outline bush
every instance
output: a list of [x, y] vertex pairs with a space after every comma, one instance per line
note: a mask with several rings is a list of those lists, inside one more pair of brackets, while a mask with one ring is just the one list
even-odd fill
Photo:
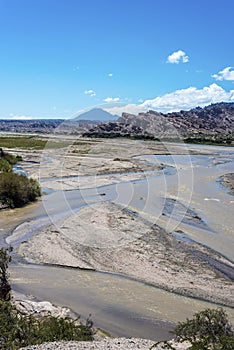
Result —
[[8, 301], [0, 301], [0, 348], [3, 350], [14, 350], [26, 346], [39, 344], [51, 341], [59, 341], [63, 340], [67, 341], [71, 340], [80, 341], [86, 341], [93, 340], [92, 322], [88, 319], [85, 324], [78, 323], [78, 319], [74, 320], [70, 318], [58, 318], [50, 316], [40, 318], [36, 318], [30, 315], [26, 316], [19, 311]]
[[10, 295], [11, 287], [8, 280], [8, 275], [7, 271], [8, 265], [11, 260], [10, 252], [12, 251], [12, 248], [4, 249], [6, 248], [1, 248], [0, 251], [0, 300], [10, 300]]
[[[190, 342], [191, 346], [187, 349], [194, 350], [234, 350], [234, 331], [231, 324], [229, 322], [227, 316], [225, 312], [221, 307], [217, 309], [207, 309], [195, 314], [193, 319], [189, 320], [188, 318], [185, 322], [180, 322], [174, 331], [177, 341], [181, 343], [186, 341]], [[163, 349], [176, 349], [168, 342], [164, 342]]]
[[221, 308], [217, 309], [207, 309], [195, 314], [193, 319], [189, 320], [187, 318], [186, 322], [179, 323], [179, 325], [175, 328], [175, 332], [176, 336], [179, 340], [187, 340], [196, 341], [198, 338], [203, 339], [207, 339], [208, 342], [215, 342], [222, 336], [234, 336], [234, 333], [232, 327], [227, 318], [225, 311]]
[[0, 173], [0, 202], [4, 205], [6, 205], [11, 208], [20, 207], [32, 201], [35, 201], [37, 197], [41, 195], [40, 187], [37, 181], [33, 179], [28, 178], [24, 176], [13, 173]]
[[13, 165], [17, 163], [18, 161], [22, 161], [22, 157], [17, 155], [18, 156], [13, 155], [9, 153], [7, 153], [4, 151], [3, 150], [3, 154], [2, 158], [6, 160], [9, 164]]
[[0, 158], [0, 171], [3, 172], [11, 172], [12, 170], [12, 166], [8, 161], [3, 158]]
[[16, 156], [9, 153], [7, 153], [0, 148], [0, 171], [3, 172], [11, 172], [12, 170], [12, 166], [18, 162], [23, 160], [21, 156]]

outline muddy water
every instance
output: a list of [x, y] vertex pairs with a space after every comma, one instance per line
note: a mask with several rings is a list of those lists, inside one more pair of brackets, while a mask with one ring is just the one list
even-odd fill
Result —
[[[18, 232], [8, 240], [17, 246], [20, 242], [28, 238], [43, 226], [62, 218], [83, 206], [103, 200], [110, 200], [134, 211], [143, 217], [159, 225], [172, 232], [182, 231], [189, 237], [213, 248], [233, 260], [233, 198], [217, 184], [216, 179], [225, 173], [234, 171], [233, 150], [213, 148], [217, 154], [210, 156], [195, 156], [191, 159], [179, 156], [173, 160], [165, 156], [158, 157], [156, 162], [172, 166], [176, 169], [176, 173], [165, 174], [141, 180], [95, 189], [88, 189], [80, 191], [53, 192], [43, 198], [43, 202], [37, 203], [23, 209], [0, 213], [0, 222], [1, 228], [0, 235], [2, 239], [18, 226]], [[85, 318], [91, 313], [96, 326], [101, 327], [115, 335], [144, 337], [158, 340], [170, 337], [168, 330], [172, 328], [172, 323], [190, 317], [197, 311], [211, 306], [211, 304], [175, 295], [141, 283], [110, 274], [44, 266], [37, 266], [19, 263], [20, 259], [15, 255], [15, 263], [11, 268], [11, 276], [14, 287], [22, 292], [35, 295], [39, 299], [49, 300], [55, 303], [68, 306]], [[169, 205], [170, 211], [165, 203], [171, 203], [175, 198], [180, 205], [175, 211]], [[192, 217], [190, 221], [183, 219], [189, 206]], [[196, 225], [196, 215], [201, 218], [205, 226]], [[234, 321], [234, 310], [228, 310], [230, 316]], [[147, 161], [156, 161], [151, 156]]]
[[174, 233], [181, 232], [187, 237], [208, 246], [224, 255], [230, 260], [234, 261], [234, 197], [232, 196], [220, 186], [217, 180], [223, 174], [234, 172], [234, 150], [230, 149], [218, 148], [213, 147], [216, 152], [214, 155], [178, 156], [163, 155], [155, 156], [145, 156], [144, 159], [157, 164], [163, 164], [173, 166], [177, 171], [169, 176], [156, 176], [134, 182], [130, 187], [127, 183], [118, 185], [118, 194], [114, 201], [135, 211], [148, 220], [162, 227], [168, 231]]
[[[74, 311], [81, 315], [84, 320], [90, 313], [96, 326], [108, 331], [115, 336], [140, 337], [156, 340], [162, 340], [173, 336], [168, 332], [173, 329], [174, 323], [187, 317], [191, 317], [195, 312], [210, 307], [215, 307], [212, 304], [166, 292], [160, 289], [146, 285], [136, 281], [116, 275], [96, 272], [54, 267], [21, 265], [11, 267], [11, 276], [14, 288], [21, 292], [38, 296], [41, 300], [48, 300], [58, 305], [64, 305], [69, 307]], [[234, 320], [234, 310], [227, 309], [230, 319]]]

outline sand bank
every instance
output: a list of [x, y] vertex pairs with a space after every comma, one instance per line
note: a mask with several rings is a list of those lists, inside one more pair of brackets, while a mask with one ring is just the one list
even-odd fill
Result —
[[215, 252], [198, 244], [180, 241], [167, 233], [155, 225], [151, 226], [145, 221], [129, 212], [113, 204], [107, 202], [87, 206], [67, 218], [47, 227], [19, 246], [19, 254], [23, 255], [28, 261], [32, 262], [63, 265], [119, 273], [183, 295], [191, 296], [233, 307], [234, 284], [225, 276], [233, 273], [233, 264]]

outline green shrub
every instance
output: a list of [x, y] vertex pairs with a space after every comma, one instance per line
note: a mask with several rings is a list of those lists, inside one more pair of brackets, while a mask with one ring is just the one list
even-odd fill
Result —
[[7, 153], [0, 148], [0, 171], [3, 172], [11, 172], [12, 170], [12, 166], [18, 162], [23, 160], [21, 156], [18, 155], [16, 156], [9, 153]]
[[11, 258], [10, 254], [12, 250], [11, 246], [10, 248], [6, 249], [7, 248], [1, 248], [0, 251], [0, 300], [6, 300], [4, 301], [10, 300], [10, 295], [11, 287], [8, 280], [8, 272], [7, 274], [8, 265], [11, 260]]
[[40, 187], [37, 181], [33, 179], [20, 175], [13, 173], [0, 173], [0, 202], [4, 205], [6, 205], [11, 208], [20, 207], [32, 201], [35, 201], [37, 197], [41, 195]]
[[[177, 341], [181, 343], [187, 341], [192, 345], [187, 349], [194, 350], [234, 350], [234, 331], [232, 326], [228, 320], [227, 316], [225, 312], [221, 307], [217, 309], [207, 309], [195, 314], [193, 319], [190, 320], [188, 319], [184, 322], [179, 323], [175, 329], [174, 332]], [[167, 349], [176, 349], [167, 342], [163, 342], [162, 348]], [[155, 346], [159, 344], [158, 342]]]
[[22, 157], [13, 155], [9, 153], [7, 153], [4, 151], [3, 150], [3, 154], [2, 158], [6, 160], [9, 164], [13, 165], [17, 163], [18, 161], [22, 160]]
[[11, 172], [12, 170], [12, 166], [6, 159], [2, 158], [0, 158], [0, 171], [3, 172]]
[[86, 341], [93, 340], [92, 322], [88, 319], [86, 324], [78, 323], [78, 319], [74, 320], [68, 317], [66, 319], [49, 316], [41, 318], [36, 318], [30, 315], [24, 315], [13, 306], [10, 302], [0, 301], [0, 349], [5, 350], [15, 350], [26, 346], [39, 344], [51, 341], [59, 341], [63, 340], [67, 341], [71, 340], [80, 341]]
[[219, 340], [223, 337], [234, 337], [234, 332], [231, 325], [228, 320], [225, 311], [221, 308], [216, 309], [207, 309], [195, 314], [193, 319], [187, 321], [179, 324], [175, 329], [175, 334], [178, 340], [183, 341], [189, 340], [192, 344], [198, 342], [198, 341], [206, 346], [209, 346], [214, 344], [218, 344]]

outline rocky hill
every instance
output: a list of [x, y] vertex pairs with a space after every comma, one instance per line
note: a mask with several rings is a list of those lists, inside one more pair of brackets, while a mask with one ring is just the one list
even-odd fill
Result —
[[52, 119], [36, 119], [34, 120], [0, 120], [0, 132], [26, 133], [41, 133], [45, 134], [50, 133], [73, 134], [80, 134], [88, 130], [101, 122], [97, 121], [85, 120], [81, 119], [77, 120], [71, 119], [72, 120]]
[[192, 110], [169, 113], [165, 114], [150, 110], [145, 113], [140, 113], [136, 115], [125, 113], [115, 122], [100, 124], [89, 130], [89, 134], [131, 135], [162, 138], [169, 137], [173, 137], [193, 135], [229, 135], [234, 133], [234, 103], [226, 103], [221, 103], [213, 104], [203, 108], [198, 107]]

